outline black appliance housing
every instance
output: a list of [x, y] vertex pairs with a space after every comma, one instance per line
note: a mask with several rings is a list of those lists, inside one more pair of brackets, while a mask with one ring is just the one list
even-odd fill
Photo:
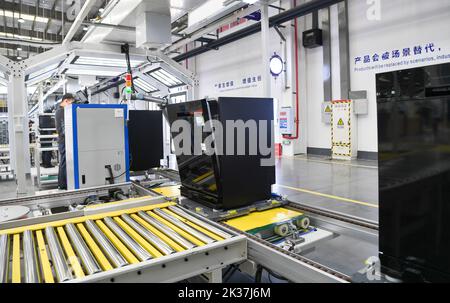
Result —
[[387, 274], [408, 281], [422, 281], [437, 282], [450, 281], [450, 64], [442, 64], [379, 74], [376, 77], [378, 117], [379, 179], [379, 248], [382, 271]]
[[44, 129], [56, 128], [55, 118], [54, 116], [46, 115], [40, 115], [39, 118], [39, 128]]
[[163, 141], [163, 122], [162, 111], [134, 110], [130, 110], [129, 113], [128, 129], [129, 141], [130, 163], [130, 171], [145, 171], [156, 167], [160, 167], [160, 161], [164, 158]]
[[[263, 155], [258, 147], [257, 155], [249, 155], [249, 130], [247, 129], [245, 135], [245, 144], [246, 148], [245, 155], [237, 155], [237, 134], [235, 130], [234, 141], [235, 154], [225, 153], [221, 155], [215, 153], [208, 155], [203, 149], [200, 155], [194, 155], [195, 144], [190, 145], [192, 155], [184, 155], [177, 151], [177, 160], [182, 184], [181, 194], [189, 199], [216, 209], [234, 209], [247, 206], [257, 202], [271, 199], [271, 185], [275, 183], [275, 166], [261, 166], [261, 159], [270, 158], [270, 155]], [[222, 97], [215, 100], [200, 100], [168, 105], [167, 110], [169, 120], [171, 125], [176, 121], [180, 119], [187, 121], [191, 127], [191, 137], [193, 138], [194, 127], [205, 125], [213, 119], [221, 122], [223, 126], [223, 138], [227, 137], [226, 121], [236, 121], [241, 120], [245, 122], [252, 120], [256, 120], [258, 134], [257, 139], [259, 145], [259, 136], [266, 136], [266, 146], [270, 147], [273, 154], [273, 134], [271, 130], [274, 114], [273, 99], [265, 98], [242, 98]], [[262, 130], [259, 126], [259, 121], [266, 121], [268, 126], [266, 134], [260, 134]], [[210, 133], [202, 133], [202, 142], [212, 134]], [[172, 137], [174, 138], [180, 133], [172, 130]], [[223, 140], [223, 151], [227, 149], [226, 140]], [[217, 148], [220, 146], [216, 139], [215, 143]]]

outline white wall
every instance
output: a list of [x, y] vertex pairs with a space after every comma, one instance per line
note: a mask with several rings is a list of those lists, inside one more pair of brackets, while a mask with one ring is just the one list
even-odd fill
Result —
[[[371, 21], [367, 20], [366, 11], [369, 6], [359, 0], [351, 0], [349, 8], [350, 22], [350, 42], [351, 76], [352, 90], [367, 90], [369, 102], [369, 116], [360, 118], [358, 122], [359, 135], [358, 140], [359, 150], [368, 151], [377, 151], [377, 117], [375, 77], [376, 73], [441, 63], [450, 62], [450, 59], [414, 64], [383, 68], [367, 71], [356, 71], [355, 68], [359, 68], [365, 64], [354, 64], [355, 57], [400, 49], [401, 53], [404, 48], [418, 46], [423, 46], [428, 43], [435, 43], [441, 51], [436, 50], [433, 54], [418, 55], [409, 57], [409, 59], [435, 57], [439, 54], [450, 54], [450, 36], [448, 32], [450, 25], [450, 0], [397, 0], [393, 1], [385, 0], [380, 0], [380, 20]], [[388, 61], [390, 62], [402, 62], [405, 58]], [[372, 67], [378, 63], [366, 64]]]
[[[450, 26], [450, 1], [446, 0], [383, 0], [369, 2], [380, 3], [379, 20], [369, 20], [366, 13], [371, 10], [377, 13], [377, 7], [362, 0], [349, 0], [349, 15], [351, 78], [351, 90], [368, 90], [369, 114], [358, 118], [358, 151], [377, 152], [377, 117], [375, 79], [376, 73], [431, 64], [450, 62], [450, 58], [438, 60], [438, 55], [450, 54], [450, 36], [447, 31]], [[236, 96], [262, 96], [261, 81], [252, 87], [244, 86], [233, 90], [219, 89], [216, 84], [231, 81], [240, 81], [247, 76], [260, 75], [261, 71], [260, 34], [256, 34], [220, 48], [218, 51], [211, 51], [196, 57], [196, 68], [199, 79], [199, 97]], [[306, 49], [306, 57], [300, 54], [300, 99], [306, 98], [306, 103], [301, 105], [301, 122], [307, 122], [302, 128], [306, 133], [301, 134], [302, 140], [306, 140], [307, 147], [331, 148], [330, 126], [321, 122], [321, 104], [324, 100], [323, 85], [323, 57], [322, 48]], [[360, 64], [355, 65], [354, 61], [356, 57], [389, 51], [420, 45], [424, 46], [428, 43], [436, 44], [436, 53], [412, 56], [408, 59], [435, 57], [434, 61], [397, 66], [374, 68], [381, 63], [398, 63], [405, 59], [392, 59], [376, 63]], [[331, 10], [332, 40], [332, 62], [333, 99], [340, 99], [339, 55], [337, 29], [337, 10], [335, 5]], [[279, 99], [281, 105], [293, 104], [292, 89], [285, 89], [284, 77], [272, 81], [272, 97]], [[284, 54], [277, 34], [271, 29], [271, 49], [279, 54]], [[300, 33], [304, 30], [310, 28], [310, 17], [300, 19]], [[299, 149], [295, 148], [291, 152], [298, 153]], [[361, 70], [362, 67], [371, 68], [368, 70]], [[282, 140], [278, 137], [278, 142]]]
[[[196, 69], [199, 81], [198, 97], [201, 98], [207, 97], [211, 98], [220, 97], [263, 97], [263, 84], [261, 76], [262, 72], [261, 45], [261, 37], [258, 33], [236, 42], [221, 47], [219, 51], [211, 51], [197, 57], [196, 62]], [[277, 100], [275, 107], [286, 105], [283, 101], [287, 98], [291, 98], [292, 93], [285, 90], [286, 81], [283, 75], [275, 79], [272, 76], [271, 85], [272, 96]], [[275, 52], [283, 57], [284, 48], [280, 43], [281, 39], [275, 31], [271, 30], [270, 41], [270, 50], [272, 54]], [[243, 83], [243, 79], [247, 79], [251, 78], [251, 84]], [[231, 85], [224, 88], [219, 88], [219, 85], [227, 84]], [[276, 136], [276, 142], [280, 141], [279, 136]], [[256, 82], [253, 81], [255, 77]]]

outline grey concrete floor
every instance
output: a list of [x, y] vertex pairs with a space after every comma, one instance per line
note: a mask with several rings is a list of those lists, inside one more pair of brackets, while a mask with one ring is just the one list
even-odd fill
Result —
[[378, 170], [376, 161], [366, 161], [356, 160], [351, 162], [332, 160], [323, 157], [299, 156], [294, 157], [285, 157], [277, 159], [276, 164], [277, 184], [274, 188], [274, 191], [283, 195], [287, 195], [290, 201], [323, 208], [362, 218], [378, 221]]
[[[277, 185], [273, 187], [275, 192], [287, 196], [290, 201], [335, 211], [362, 218], [378, 221], [378, 170], [376, 161], [366, 161], [356, 160], [351, 162], [331, 160], [329, 158], [309, 156], [297, 156], [295, 157], [284, 157], [276, 160]], [[306, 257], [347, 275], [351, 276], [364, 267], [365, 260], [369, 257], [378, 255], [378, 243], [364, 239], [356, 239], [342, 234], [335, 238], [318, 244], [313, 251], [303, 254]], [[227, 282], [249, 282], [254, 281], [248, 275], [237, 272]], [[269, 277], [266, 272], [263, 276], [263, 282], [269, 282]], [[271, 282], [285, 282], [272, 277]]]

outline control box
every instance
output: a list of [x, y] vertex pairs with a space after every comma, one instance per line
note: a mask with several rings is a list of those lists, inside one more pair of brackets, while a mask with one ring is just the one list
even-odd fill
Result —
[[310, 49], [322, 46], [323, 44], [323, 33], [321, 29], [315, 28], [317, 29], [311, 29], [303, 32], [303, 46]]
[[67, 184], [69, 190], [94, 187], [110, 184], [122, 183], [129, 181], [129, 155], [128, 140], [127, 117], [128, 112], [127, 105], [73, 104], [65, 108], [66, 163], [67, 167]]

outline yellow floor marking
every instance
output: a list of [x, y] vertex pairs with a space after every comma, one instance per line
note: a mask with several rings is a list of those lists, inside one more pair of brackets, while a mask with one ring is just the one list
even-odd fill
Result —
[[360, 201], [346, 198], [322, 193], [304, 189], [277, 184], [276, 186], [287, 189], [310, 194], [328, 198], [342, 201], [361, 205], [369, 207], [378, 208], [380, 207], [377, 204], [365, 202]]
[[[325, 160], [306, 158], [297, 156], [293, 157], [289, 156], [284, 156], [280, 159], [286, 158], [287, 159], [300, 160], [308, 162], [313, 162], [325, 164], [333, 164], [345, 166], [355, 167], [359, 168], [378, 169], [378, 167], [377, 166], [363, 165], [350, 163], [340, 162], [337, 160]], [[370, 161], [372, 160], [368, 160], [366, 161]]]

